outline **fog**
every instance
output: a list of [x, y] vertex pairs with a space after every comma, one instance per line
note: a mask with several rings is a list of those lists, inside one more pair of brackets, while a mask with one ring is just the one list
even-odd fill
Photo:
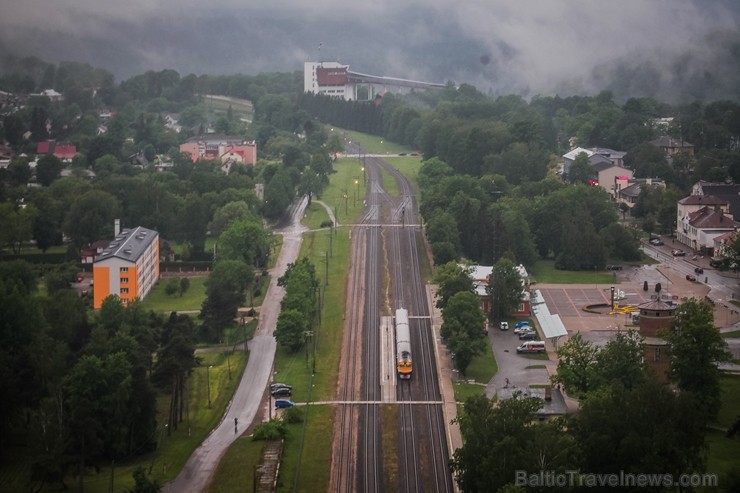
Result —
[[[119, 80], [150, 70], [174, 69], [183, 74], [227, 74], [301, 70], [304, 60], [337, 60], [360, 72], [435, 82], [471, 83], [483, 91], [526, 95], [597, 91], [614, 82], [614, 78], [640, 66], [656, 72], [642, 85], [672, 84], [671, 66], [683, 59], [680, 77], [690, 77], [693, 71], [706, 71], [706, 61], [717, 53], [707, 35], [739, 32], [740, 6], [732, 0], [699, 1], [689, 0], [477, 0], [462, 2], [455, 0], [344, 2], [334, 0], [257, 2], [253, 0], [175, 0], [111, 2], [106, 0], [66, 0], [58, 3], [45, 0], [0, 0], [0, 47], [17, 56], [33, 55], [50, 62], [71, 60], [85, 62], [110, 70]], [[633, 79], [621, 82], [635, 87]]]

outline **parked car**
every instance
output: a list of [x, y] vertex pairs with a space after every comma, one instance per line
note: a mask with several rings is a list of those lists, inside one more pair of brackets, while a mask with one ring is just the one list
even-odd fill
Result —
[[519, 340], [533, 340], [537, 339], [538, 335], [535, 331], [528, 331], [530, 332], [526, 332], [519, 334]]
[[508, 322], [504, 321], [501, 321], [499, 325], [500, 330], [504, 331], [509, 330], [509, 327]]
[[281, 409], [295, 406], [295, 402], [285, 399], [277, 399], [274, 404], [275, 404], [275, 408]]
[[649, 242], [651, 245], [658, 246], [664, 245], [663, 241], [658, 238], [652, 238], [654, 239], [650, 239]]
[[514, 333], [519, 335], [520, 334], [527, 332], [534, 332], [534, 328], [528, 325], [524, 326], [518, 327], [514, 329]]
[[675, 249], [671, 252], [673, 256], [684, 256], [687, 254], [682, 250], [679, 249]]
[[517, 353], [541, 353], [545, 352], [545, 341], [530, 341], [523, 343], [517, 347]]
[[704, 272], [703, 268], [699, 267], [696, 267], [694, 270], [695, 273], [698, 274], [703, 274]]
[[271, 392], [272, 397], [279, 398], [291, 397], [292, 390], [286, 387], [279, 387], [271, 391]]
[[520, 321], [515, 324], [515, 328], [529, 327], [530, 326], [530, 322], [528, 321]]
[[696, 281], [696, 277], [694, 275], [688, 274], [686, 276], [686, 280], [692, 281]]
[[271, 392], [281, 388], [287, 388], [288, 390], [292, 390], [292, 386], [284, 383], [271, 383], [270, 388]]
[[617, 270], [621, 270], [623, 269], [622, 265], [616, 264], [611, 264], [606, 266], [606, 270], [613, 270], [613, 271]]

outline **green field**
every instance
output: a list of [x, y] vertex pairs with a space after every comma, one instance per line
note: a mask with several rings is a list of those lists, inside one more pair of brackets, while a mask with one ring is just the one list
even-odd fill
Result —
[[166, 286], [171, 278], [161, 278], [149, 294], [142, 302], [142, 307], [147, 311], [151, 310], [157, 312], [187, 311], [200, 310], [206, 295], [204, 283], [207, 277], [201, 276], [189, 276], [190, 285], [187, 291], [181, 295], [170, 296], [166, 294]]
[[618, 283], [613, 272], [609, 271], [566, 271], [554, 269], [554, 260], [538, 260], [535, 264], [529, 271], [530, 277], [538, 283], [579, 284], [613, 284]]

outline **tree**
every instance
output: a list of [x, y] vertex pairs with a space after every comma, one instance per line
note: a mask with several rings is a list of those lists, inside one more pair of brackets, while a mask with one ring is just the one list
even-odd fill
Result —
[[647, 471], [660, 471], [677, 477], [687, 471], [702, 471], [704, 464], [703, 460], [705, 447], [703, 426], [706, 422], [696, 401], [690, 394], [676, 394], [670, 388], [652, 379], [647, 379], [629, 391], [617, 384], [596, 392], [583, 402], [580, 411], [571, 419], [569, 427], [579, 446], [581, 460], [580, 469], [594, 473], [641, 473]]
[[580, 152], [575, 158], [568, 171], [568, 182], [576, 184], [586, 184], [594, 177], [594, 172], [589, 160], [588, 155], [584, 152]]
[[595, 372], [596, 358], [598, 350], [589, 342], [584, 340], [578, 332], [557, 350], [558, 362], [557, 373], [553, 380], [562, 384], [570, 395], [577, 396], [585, 395], [595, 387], [596, 376]]
[[133, 471], [132, 476], [135, 482], [135, 487], [126, 489], [128, 493], [160, 493], [162, 488], [156, 479], [152, 479], [148, 477], [143, 467], [139, 466]]
[[180, 292], [180, 296], [181, 295], [185, 293], [189, 290], [190, 284], [190, 280], [188, 277], [184, 277], [180, 279], [179, 288]]
[[203, 332], [206, 340], [213, 341], [220, 340], [223, 329], [234, 323], [238, 308], [245, 298], [245, 290], [253, 278], [252, 269], [243, 262], [238, 260], [219, 260], [215, 265], [211, 273], [205, 283], [206, 287], [206, 298], [203, 303], [199, 317], [203, 322]]
[[468, 291], [461, 291], [451, 296], [442, 312], [443, 322], [440, 332], [452, 353], [456, 368], [464, 375], [467, 368], [475, 355], [481, 354], [485, 346], [483, 326], [485, 319], [478, 296], [474, 292]]
[[36, 168], [36, 181], [43, 186], [48, 186], [55, 180], [60, 177], [60, 174], [63, 168], [63, 164], [60, 159], [52, 155], [43, 155], [38, 161]]
[[251, 211], [247, 202], [240, 200], [227, 203], [216, 211], [209, 226], [209, 230], [214, 237], [218, 237], [231, 223], [237, 220], [257, 219], [256, 215]]
[[173, 296], [179, 292], [179, 282], [177, 278], [171, 278], [167, 283], [165, 287], [165, 292], [167, 296]]
[[692, 298], [680, 305], [674, 324], [664, 336], [671, 346], [671, 377], [681, 390], [695, 394], [699, 400], [707, 422], [712, 422], [718, 413], [720, 401], [720, 381], [721, 371], [718, 367], [718, 363], [729, 361], [731, 357], [726, 348], [726, 344], [714, 324], [712, 306], [707, 302]]
[[474, 292], [474, 287], [473, 282], [466, 268], [454, 262], [449, 262], [439, 266], [435, 270], [434, 277], [434, 281], [439, 287], [436, 294], [437, 298], [436, 304], [437, 308], [444, 309], [452, 296], [460, 292]]
[[294, 353], [301, 349], [305, 342], [305, 334], [309, 327], [309, 322], [304, 313], [294, 309], [283, 309], [280, 313], [276, 327], [274, 336], [277, 342], [289, 351]]
[[79, 248], [103, 238], [112, 237], [114, 223], [114, 219], [120, 217], [121, 207], [115, 196], [100, 190], [92, 190], [85, 193], [73, 202], [65, 217], [64, 230], [70, 237], [75, 245]]
[[220, 236], [218, 240], [217, 250], [217, 259], [239, 260], [250, 266], [265, 266], [267, 262], [270, 248], [269, 237], [261, 222], [255, 219], [243, 219], [231, 222]]
[[500, 258], [494, 267], [486, 290], [491, 298], [491, 318], [495, 321], [499, 321], [510, 315], [511, 312], [518, 307], [523, 298], [523, 282], [512, 261], [506, 258]]
[[643, 361], [644, 355], [644, 348], [642, 339], [638, 331], [629, 330], [624, 332], [620, 331], [597, 352], [594, 367], [594, 372], [596, 376], [596, 384], [607, 385], [617, 382], [629, 391], [646, 380], [646, 369]]
[[535, 423], [536, 413], [543, 403], [540, 399], [524, 397], [518, 392], [512, 398], [499, 401], [495, 406], [484, 396], [472, 397], [466, 400], [463, 410], [456, 420], [463, 436], [463, 446], [455, 451], [451, 460], [451, 468], [462, 491], [467, 492], [498, 491], [514, 481], [518, 470], [531, 470], [542, 465], [542, 470], [553, 471], [563, 471], [573, 467], [575, 447], [572, 438], [564, 433], [564, 423], [559, 421], [545, 424]]
[[35, 219], [37, 215], [37, 210], [31, 204], [25, 207], [15, 208], [11, 203], [2, 203], [0, 206], [0, 222], [3, 226], [0, 230], [0, 244], [10, 246], [14, 254], [20, 254], [22, 246], [33, 238], [33, 227]]

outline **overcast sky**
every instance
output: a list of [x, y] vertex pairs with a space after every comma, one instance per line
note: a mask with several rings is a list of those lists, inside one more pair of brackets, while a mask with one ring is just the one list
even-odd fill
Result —
[[470, 82], [485, 91], [547, 94], [573, 83], [591, 89], [594, 67], [624, 59], [655, 58], [691, 51], [696, 55], [712, 48], [704, 41], [706, 34], [720, 30], [738, 30], [740, 13], [737, 0], [378, 0], [372, 1], [306, 0], [125, 0], [0, 0], [0, 42], [15, 55], [34, 55], [51, 62], [75, 59], [111, 70], [118, 80], [150, 70], [172, 68], [182, 73], [228, 74], [302, 70], [302, 62], [319, 59], [339, 61], [360, 72], [438, 82]]

